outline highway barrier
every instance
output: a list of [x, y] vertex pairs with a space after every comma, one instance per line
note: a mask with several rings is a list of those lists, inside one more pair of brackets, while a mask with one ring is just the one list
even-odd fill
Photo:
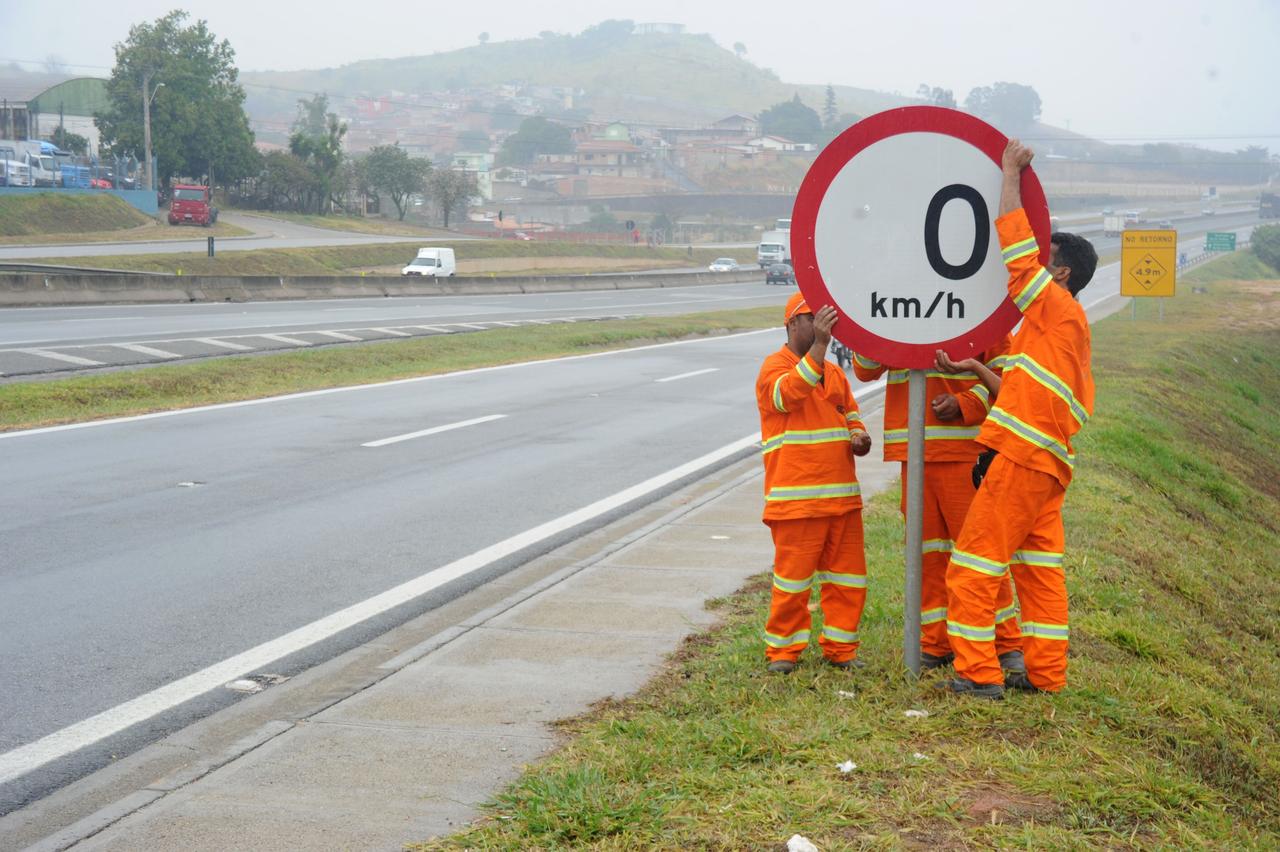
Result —
[[269, 276], [180, 276], [83, 272], [64, 274], [22, 272], [0, 275], [0, 307], [212, 302], [239, 302], [316, 299], [503, 294], [681, 287], [765, 280], [762, 272], [753, 267], [728, 273], [692, 272], [559, 276], [457, 277], [438, 280], [427, 277], [323, 276], [297, 277]]

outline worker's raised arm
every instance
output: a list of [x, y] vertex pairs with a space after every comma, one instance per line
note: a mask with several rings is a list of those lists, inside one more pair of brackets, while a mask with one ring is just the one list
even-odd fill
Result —
[[1001, 214], [995, 223], [1002, 250], [1002, 257], [1009, 274], [1007, 285], [1010, 298], [1032, 325], [1041, 325], [1040, 310], [1052, 288], [1052, 274], [1040, 262], [1041, 247], [1038, 243], [1022, 204], [1020, 186], [1022, 172], [1030, 163], [1034, 153], [1015, 139], [1011, 139], [1004, 152], [1002, 163], [1003, 179], [1001, 197]]
[[884, 374], [888, 368], [877, 361], [857, 352], [852, 352], [854, 375], [862, 382], [870, 382], [874, 381]]

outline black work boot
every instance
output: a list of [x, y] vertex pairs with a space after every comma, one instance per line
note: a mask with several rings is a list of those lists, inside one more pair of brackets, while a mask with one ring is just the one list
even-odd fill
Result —
[[1053, 694], [1052, 692], [1040, 688], [1031, 683], [1025, 671], [1012, 671], [1007, 673], [1004, 682], [1006, 688], [1036, 694]]
[[951, 664], [954, 659], [954, 654], [936, 655], [921, 651], [920, 660], [922, 670], [931, 670], [945, 667]]
[[1025, 673], [1026, 667], [1022, 651], [1020, 650], [1013, 650], [1000, 654], [998, 657], [1001, 668], [1007, 673], [1014, 672], [1021, 672]]
[[790, 660], [780, 659], [769, 662], [766, 670], [771, 673], [786, 674], [792, 673], [796, 667], [796, 663]]
[[947, 690], [957, 695], [996, 701], [1004, 700], [1004, 688], [999, 684], [979, 684], [964, 678], [956, 678], [937, 683], [935, 688]]

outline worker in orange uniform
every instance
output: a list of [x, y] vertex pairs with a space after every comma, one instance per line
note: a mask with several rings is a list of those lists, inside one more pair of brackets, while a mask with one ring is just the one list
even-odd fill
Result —
[[[926, 397], [931, 401], [925, 412], [921, 589], [921, 668], [932, 669], [949, 665], [954, 657], [947, 633], [947, 567], [954, 541], [958, 537], [976, 489], [971, 470], [983, 449], [976, 442], [980, 426], [990, 409], [992, 396], [988, 383], [997, 383], [1009, 341], [1007, 336], [996, 345], [967, 363], [964, 372], [947, 372], [937, 369], [926, 372]], [[908, 370], [887, 367], [856, 351], [853, 356], [854, 375], [867, 383], [887, 374], [884, 410], [884, 460], [901, 462], [901, 510], [905, 516], [907, 490]], [[999, 587], [996, 604], [996, 649], [1001, 666], [1006, 671], [1024, 671], [1021, 642], [1011, 584], [1006, 577]]]
[[818, 642], [826, 661], [841, 669], [853, 668], [859, 643], [858, 630], [866, 593], [866, 574], [860, 492], [853, 457], [867, 454], [872, 446], [843, 370], [824, 359], [838, 312], [827, 305], [814, 314], [798, 292], [787, 301], [784, 317], [788, 343], [763, 362], [755, 387], [761, 422], [765, 498], [764, 523], [770, 527], [775, 546], [771, 608], [764, 634], [769, 672], [790, 673], [810, 641], [811, 616], [808, 606], [812, 585], [818, 582], [824, 622]]
[[[1074, 234], [1053, 233], [1048, 265], [1040, 265], [1040, 248], [1021, 204], [1020, 179], [1034, 152], [1012, 139], [1002, 155], [1003, 180], [997, 229], [1009, 275], [1009, 295], [1024, 317], [1007, 355], [997, 397], [979, 433], [978, 443], [995, 452], [954, 547], [947, 572], [948, 632], [955, 655], [956, 678], [943, 684], [954, 693], [1001, 700], [1005, 687], [1034, 692], [1057, 692], [1067, 684], [1068, 604], [1063, 565], [1064, 533], [1061, 510], [1075, 461], [1071, 440], [1092, 414], [1095, 391], [1090, 368], [1091, 338], [1087, 315], [1075, 298], [1093, 277], [1098, 257], [1090, 242]], [[996, 601], [1005, 578], [1010, 571], [1019, 598], [1026, 671], [1003, 675], [996, 655]], [[947, 364], [946, 354], [939, 352], [939, 367]]]

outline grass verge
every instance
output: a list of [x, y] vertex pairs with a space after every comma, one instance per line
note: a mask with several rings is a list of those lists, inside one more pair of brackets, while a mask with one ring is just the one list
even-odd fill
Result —
[[[119, 270], [176, 273], [191, 275], [345, 275], [355, 270], [404, 265], [415, 256], [420, 244], [415, 241], [323, 247], [224, 251], [211, 259], [203, 253], [176, 253], [75, 257], [75, 266]], [[730, 250], [694, 249], [692, 256], [685, 250], [673, 248], [497, 240], [458, 241], [454, 246], [457, 260], [528, 257], [565, 257], [632, 258], [637, 260], [684, 261], [691, 265], [706, 265], [718, 256], [733, 256], [741, 262], [753, 262], [755, 248]], [[65, 264], [66, 258], [30, 258], [31, 263]], [[199, 236], [203, 229], [191, 229]]]
[[302, 391], [361, 384], [628, 347], [646, 343], [776, 326], [778, 308], [753, 309], [576, 324], [562, 324], [445, 335], [367, 345], [213, 360], [194, 364], [163, 366], [52, 381], [0, 385], [0, 431], [6, 431], [265, 397]]
[[398, 236], [418, 236], [449, 237], [450, 231], [418, 225], [411, 222], [385, 218], [337, 215], [324, 216], [291, 212], [275, 211], [235, 210], [243, 215], [271, 219], [280, 219], [308, 226], [351, 233], [359, 233]]
[[54, 243], [126, 242], [197, 238], [203, 236], [235, 236], [249, 234], [245, 229], [223, 222], [210, 228], [184, 229], [170, 226], [142, 213], [119, 197], [109, 194], [93, 195], [41, 192], [28, 195], [0, 195], [0, 245]]
[[[1098, 324], [1093, 335], [1098, 412], [1079, 440], [1080, 468], [1066, 500], [1067, 576], [1072, 608], [1071, 685], [1056, 697], [1013, 695], [1000, 705], [956, 700], [901, 675], [902, 527], [895, 494], [880, 495], [865, 511], [871, 593], [861, 629], [869, 667], [854, 677], [811, 662], [787, 678], [765, 676], [759, 631], [767, 610], [767, 573], [736, 595], [712, 604], [724, 617], [717, 631], [689, 639], [662, 674], [630, 701], [606, 704], [564, 727], [571, 736], [562, 751], [530, 770], [491, 804], [488, 819], [460, 835], [425, 844], [421, 849], [695, 848], [700, 849], [780, 849], [792, 833], [804, 834], [824, 850], [867, 848], [1278, 848], [1280, 842], [1280, 460], [1280, 280], [1242, 252], [1191, 273], [1163, 323], [1118, 315]], [[847, 759], [858, 765], [846, 775], [835, 767]]]

